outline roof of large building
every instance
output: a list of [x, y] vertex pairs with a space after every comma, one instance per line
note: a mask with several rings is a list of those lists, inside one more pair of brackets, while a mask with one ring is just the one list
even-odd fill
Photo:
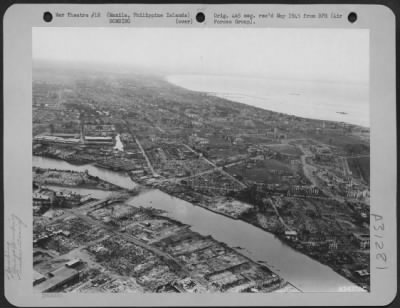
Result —
[[33, 273], [33, 280], [35, 281], [43, 279], [45, 279], [45, 276], [34, 270]]
[[41, 292], [45, 292], [62, 284], [75, 276], [79, 274], [79, 272], [75, 269], [64, 266], [63, 266], [48, 274], [52, 277], [35, 286], [35, 290]]
[[48, 195], [36, 192], [34, 193], [33, 194], [33, 199], [48, 200], [51, 198]]
[[76, 259], [73, 259], [66, 263], [64, 264], [68, 267], [73, 267], [73, 266], [78, 264], [82, 261], [78, 258], [74, 258]]
[[370, 235], [369, 234], [357, 233], [353, 233], [353, 234], [357, 239], [362, 240], [368, 240], [370, 239]]
[[85, 136], [85, 140], [92, 141], [97, 141], [95, 140], [104, 141], [110, 141], [114, 138], [107, 136]]
[[34, 137], [34, 140], [41, 141], [62, 142], [60, 143], [79, 143], [80, 141], [80, 139], [70, 138], [64, 138], [55, 136], [41, 135], [42, 136], [38, 136]]

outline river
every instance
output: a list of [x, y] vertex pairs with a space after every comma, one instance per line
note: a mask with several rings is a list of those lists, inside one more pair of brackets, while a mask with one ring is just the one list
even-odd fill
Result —
[[127, 189], [131, 189], [137, 186], [137, 184], [133, 182], [127, 174], [123, 173], [119, 173], [87, 164], [85, 165], [74, 165], [62, 160], [48, 158], [36, 156], [33, 156], [33, 166], [44, 168], [49, 168], [65, 170], [82, 171], [88, 170], [89, 173], [94, 176], [97, 176], [102, 179], [111, 183]]
[[[337, 292], [344, 289], [363, 292], [364, 290], [358, 287], [326, 266], [296, 251], [283, 243], [271, 233], [262, 230], [242, 221], [229, 218], [212, 212], [205, 209], [169, 195], [161, 191], [153, 189], [145, 192], [128, 200], [127, 203], [136, 206], [152, 207], [167, 211], [168, 216], [191, 226], [192, 230], [203, 235], [210, 235], [215, 239], [225, 243], [232, 247], [241, 247], [238, 251], [256, 261], [262, 261], [272, 270], [303, 292]], [[137, 186], [126, 174], [109, 171], [89, 165], [79, 166], [72, 165], [67, 162], [40, 157], [33, 157], [33, 165], [38, 167], [80, 171], [87, 170], [94, 175], [114, 184], [129, 188]], [[94, 197], [104, 197], [104, 192], [86, 189], [80, 193], [90, 194]]]

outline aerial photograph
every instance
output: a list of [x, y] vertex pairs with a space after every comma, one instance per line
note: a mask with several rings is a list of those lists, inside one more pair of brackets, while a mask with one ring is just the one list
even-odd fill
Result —
[[370, 292], [370, 123], [369, 100], [369, 31], [364, 29], [261, 28], [107, 28], [41, 27], [32, 29], [32, 126], [33, 288], [34, 292], [75, 293], [271, 293], [313, 292]]

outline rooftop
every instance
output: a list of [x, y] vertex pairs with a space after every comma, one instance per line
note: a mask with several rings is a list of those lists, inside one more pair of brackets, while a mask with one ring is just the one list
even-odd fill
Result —
[[36, 286], [35, 285], [35, 290], [41, 292], [45, 292], [57, 287], [57, 286], [61, 285], [71, 279], [78, 275], [80, 273], [76, 270], [65, 266], [63, 266], [48, 274], [51, 277], [49, 278]]

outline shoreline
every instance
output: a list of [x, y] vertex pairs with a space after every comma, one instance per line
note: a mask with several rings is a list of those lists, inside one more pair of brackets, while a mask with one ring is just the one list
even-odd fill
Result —
[[[95, 185], [89, 184], [75, 184], [77, 185], [69, 184], [45, 183], [41, 183], [37, 181], [35, 182], [38, 184], [43, 186], [47, 186], [68, 187], [74, 187], [86, 189], [100, 190], [119, 191], [124, 189], [124, 188], [112, 183], [102, 179], [89, 173], [89, 177], [93, 180], [97, 181], [99, 182]], [[72, 170], [68, 170], [53, 168], [44, 168], [32, 166], [33, 168], [44, 169], [51, 171], [63, 172], [67, 171], [75, 173], [80, 173], [80, 172]], [[101, 185], [106, 185], [110, 187], [106, 188], [108, 187], [101, 187]], [[34, 179], [32, 183], [35, 183]]]
[[[88, 186], [84, 185], [63, 185], [59, 184], [45, 183], [47, 184], [42, 184], [42, 186], [47, 187], [71, 188], [85, 189], [96, 190], [104, 191], [105, 189], [106, 188]], [[125, 190], [124, 188], [120, 187], [112, 189], [110, 189], [106, 190], [112, 192], [113, 192]], [[118, 185], [113, 185], [116, 186]]]
[[194, 203], [188, 200], [184, 199], [183, 199], [179, 196], [162, 189], [158, 187], [154, 187], [150, 186], [152, 189], [156, 189], [161, 191], [164, 193], [174, 197], [175, 198], [180, 199], [184, 201], [192, 204], [193, 206], [197, 206], [214, 213], [220, 215], [222, 215], [228, 218], [236, 220], [241, 220], [240, 218], [231, 216], [229, 214], [216, 211], [205, 206], [200, 203]]
[[[256, 99], [265, 102], [269, 98], [263, 96], [247, 94], [239, 91], [231, 92], [227, 90], [225, 91], [219, 91], [203, 89], [196, 89], [192, 87], [186, 87], [181, 82], [173, 81], [171, 80], [175, 77], [182, 77], [186, 76], [190, 78], [193, 77], [197, 78], [208, 77], [222, 79], [228, 76], [218, 75], [206, 75], [186, 74], [179, 75], [167, 75], [162, 79], [170, 85], [189, 91], [205, 95], [214, 97], [238, 104], [242, 104], [250, 107], [288, 116], [293, 116], [298, 118], [307, 120], [331, 122], [336, 124], [343, 123], [365, 129], [370, 129], [371, 123], [367, 125], [359, 123], [355, 123], [340, 119], [326, 119], [316, 118], [309, 115], [300, 115], [293, 113], [289, 113], [287, 110], [283, 111], [276, 110], [270, 106], [261, 107], [256, 104], [252, 104], [246, 99], [236, 99], [233, 97], [238, 97]], [[283, 82], [284, 80], [261, 78], [234, 77], [235, 81], [242, 80], [249, 80], [277, 82]], [[342, 110], [343, 108], [337, 107], [333, 114], [337, 116], [336, 114], [347, 115], [351, 112]], [[288, 82], [304, 82], [308, 83], [312, 81], [289, 80]], [[302, 106], [301, 110], [308, 109], [311, 107], [309, 106]], [[289, 105], [287, 109], [293, 109]], [[297, 92], [296, 96], [300, 96]], [[355, 118], [359, 119], [356, 115]], [[314, 81], [320, 83], [320, 81]], [[326, 84], [331, 84], [330, 82]], [[293, 96], [292, 92], [291, 96]], [[368, 105], [369, 107], [369, 100]]]

